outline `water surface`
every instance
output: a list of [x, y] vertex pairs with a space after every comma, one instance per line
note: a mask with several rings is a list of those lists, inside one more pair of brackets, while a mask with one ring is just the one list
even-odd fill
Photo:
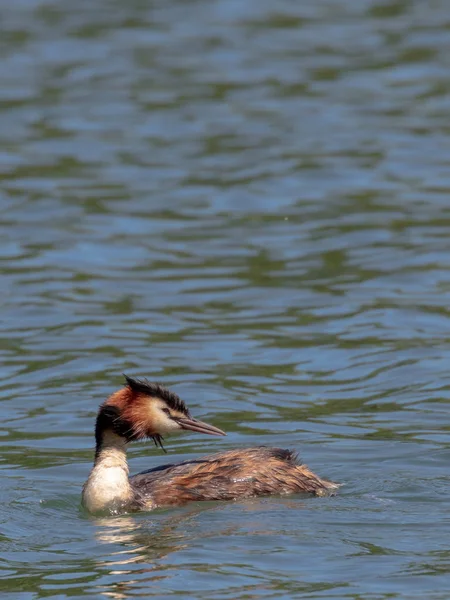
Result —
[[[450, 587], [448, 471], [450, 448], [448, 399], [450, 352], [450, 154], [448, 117], [450, 32], [446, 2], [340, 1], [290, 2], [207, 0], [52, 2], [22, 0], [0, 7], [1, 334], [1, 590], [12, 600], [87, 598], [180, 597], [213, 600], [260, 598], [447, 599]], [[93, 425], [98, 403], [122, 384], [121, 372], [163, 381], [184, 398], [194, 414], [228, 431], [223, 440], [187, 434], [167, 441], [170, 461], [247, 445], [270, 444], [299, 449], [302, 458], [320, 475], [346, 483], [336, 498], [271, 498], [232, 503], [193, 504], [181, 509], [101, 519], [90, 518], [79, 508], [79, 494], [92, 462]], [[137, 444], [129, 450], [132, 472], [168, 461], [150, 444]]]

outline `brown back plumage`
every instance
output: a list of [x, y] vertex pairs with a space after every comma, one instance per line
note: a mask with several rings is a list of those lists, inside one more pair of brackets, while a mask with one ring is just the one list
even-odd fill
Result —
[[186, 461], [175, 465], [168, 465], [140, 473], [129, 480], [144, 505], [148, 503], [154, 506], [180, 505], [190, 501], [201, 500], [229, 500], [274, 494], [309, 493], [316, 495], [331, 495], [338, 485], [320, 478], [310, 471], [305, 465], [300, 465], [294, 452], [277, 448], [256, 447], [247, 449], [235, 450], [211, 455], [195, 460]]

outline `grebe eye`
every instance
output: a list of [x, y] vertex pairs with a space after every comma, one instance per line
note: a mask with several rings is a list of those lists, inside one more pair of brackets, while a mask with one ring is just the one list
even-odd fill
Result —
[[162, 411], [170, 417], [171, 415], [170, 410], [167, 408], [163, 408]]

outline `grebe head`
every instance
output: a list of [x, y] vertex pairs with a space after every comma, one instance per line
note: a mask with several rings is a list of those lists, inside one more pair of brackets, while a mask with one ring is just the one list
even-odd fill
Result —
[[164, 434], [184, 430], [189, 430], [205, 434], [222, 436], [227, 435], [223, 431], [209, 424], [197, 420], [192, 417], [184, 402], [177, 395], [158, 383], [152, 383], [144, 379], [135, 379], [124, 375], [126, 380], [126, 386], [111, 396], [99, 409], [96, 426], [96, 434], [97, 448], [99, 447], [105, 431], [109, 430], [123, 438], [126, 442], [150, 438], [164, 450], [162, 443]]

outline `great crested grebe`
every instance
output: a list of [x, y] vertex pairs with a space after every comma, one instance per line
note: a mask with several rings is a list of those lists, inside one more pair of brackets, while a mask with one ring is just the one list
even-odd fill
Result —
[[227, 451], [171, 465], [160, 466], [130, 477], [126, 456], [127, 442], [150, 438], [163, 449], [163, 435], [181, 430], [188, 430], [206, 434], [222, 436], [226, 435], [222, 430], [192, 418], [185, 404], [178, 396], [161, 385], [125, 376], [126, 386], [113, 394], [100, 406], [95, 427], [96, 448], [94, 465], [82, 490], [82, 504], [91, 513], [107, 512], [114, 513], [180, 505], [192, 501], [233, 500], [273, 494], [308, 493], [320, 496], [332, 494], [340, 485], [320, 478], [298, 462], [295, 453], [280, 448], [258, 447]]

